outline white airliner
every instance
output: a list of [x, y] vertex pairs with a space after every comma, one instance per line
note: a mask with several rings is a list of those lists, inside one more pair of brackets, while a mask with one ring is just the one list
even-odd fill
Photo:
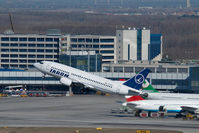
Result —
[[49, 61], [42, 61], [38, 63], [35, 63], [34, 66], [40, 71], [45, 74], [47, 74], [55, 77], [59, 79], [62, 84], [69, 86], [73, 83], [78, 83], [83, 84], [83, 85], [92, 89], [98, 90], [104, 92], [122, 94], [130, 94], [141, 93], [140, 89], [143, 83], [147, 76], [150, 71], [149, 69], [144, 69], [139, 73], [132, 78], [127, 81], [123, 83], [115, 83], [114, 81], [98, 76], [94, 75], [84, 71], [82, 71], [78, 69], [58, 63]]
[[165, 111], [165, 110], [169, 113], [173, 112], [174, 113], [188, 112], [198, 114], [199, 112], [199, 100], [185, 100], [181, 99], [165, 100], [146, 100], [144, 99], [140, 96], [126, 96], [126, 102], [122, 104], [124, 105], [122, 106], [127, 106], [134, 109], [143, 111], [156, 112], [161, 111]]
[[146, 79], [142, 86], [143, 88], [143, 93], [146, 92], [144, 95], [147, 99], [152, 99], [156, 100], [161, 99], [186, 99], [195, 100], [199, 100], [199, 94], [193, 94], [177, 93], [161, 93], [159, 92], [155, 89], [153, 87]]
[[195, 100], [199, 100], [199, 94], [188, 94], [174, 93], [150, 93], [146, 94], [148, 99], [154, 99], [158, 100], [159, 98], [159, 100], [164, 99], [182, 99]]

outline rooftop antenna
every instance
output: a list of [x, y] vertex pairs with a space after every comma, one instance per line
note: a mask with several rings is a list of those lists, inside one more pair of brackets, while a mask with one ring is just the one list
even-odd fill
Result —
[[12, 21], [11, 13], [9, 13], [9, 17], [11, 26], [12, 31], [14, 32], [14, 29]]
[[110, 5], [110, 0], [107, 0], [107, 5]]
[[187, 2], [187, 8], [190, 8], [191, 7], [190, 0], [185, 1]]
[[123, 0], [120, 1], [121, 6], [123, 6]]

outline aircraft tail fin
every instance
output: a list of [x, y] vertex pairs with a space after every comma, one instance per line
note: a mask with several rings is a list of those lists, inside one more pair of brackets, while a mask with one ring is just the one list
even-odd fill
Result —
[[140, 95], [136, 95], [134, 96], [125, 96], [126, 102], [130, 102], [137, 101], [144, 100]]
[[159, 91], [154, 88], [153, 87], [146, 79], [145, 80], [142, 85], [143, 91], [153, 93], [158, 93]]
[[147, 76], [150, 71], [150, 70], [146, 68], [144, 69], [137, 74], [135, 76], [123, 83], [123, 85], [126, 85], [127, 86], [138, 90], [141, 89], [142, 85], [145, 80]]

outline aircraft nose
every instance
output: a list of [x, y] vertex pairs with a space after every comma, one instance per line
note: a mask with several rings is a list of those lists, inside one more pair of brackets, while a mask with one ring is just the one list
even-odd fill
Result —
[[39, 64], [40, 63], [35, 63], [32, 65], [36, 68], [38, 68]]

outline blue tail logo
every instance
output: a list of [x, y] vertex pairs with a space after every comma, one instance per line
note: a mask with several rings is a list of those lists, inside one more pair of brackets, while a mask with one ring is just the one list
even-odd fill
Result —
[[150, 71], [150, 70], [146, 68], [147, 69], [144, 69], [137, 74], [135, 76], [128, 80], [124, 83], [122, 84], [125, 85], [127, 86], [138, 90], [141, 89], [142, 85], [144, 82], [147, 76]]
[[144, 81], [144, 76], [141, 74], [139, 74], [135, 76], [135, 82], [138, 84], [142, 84]]

